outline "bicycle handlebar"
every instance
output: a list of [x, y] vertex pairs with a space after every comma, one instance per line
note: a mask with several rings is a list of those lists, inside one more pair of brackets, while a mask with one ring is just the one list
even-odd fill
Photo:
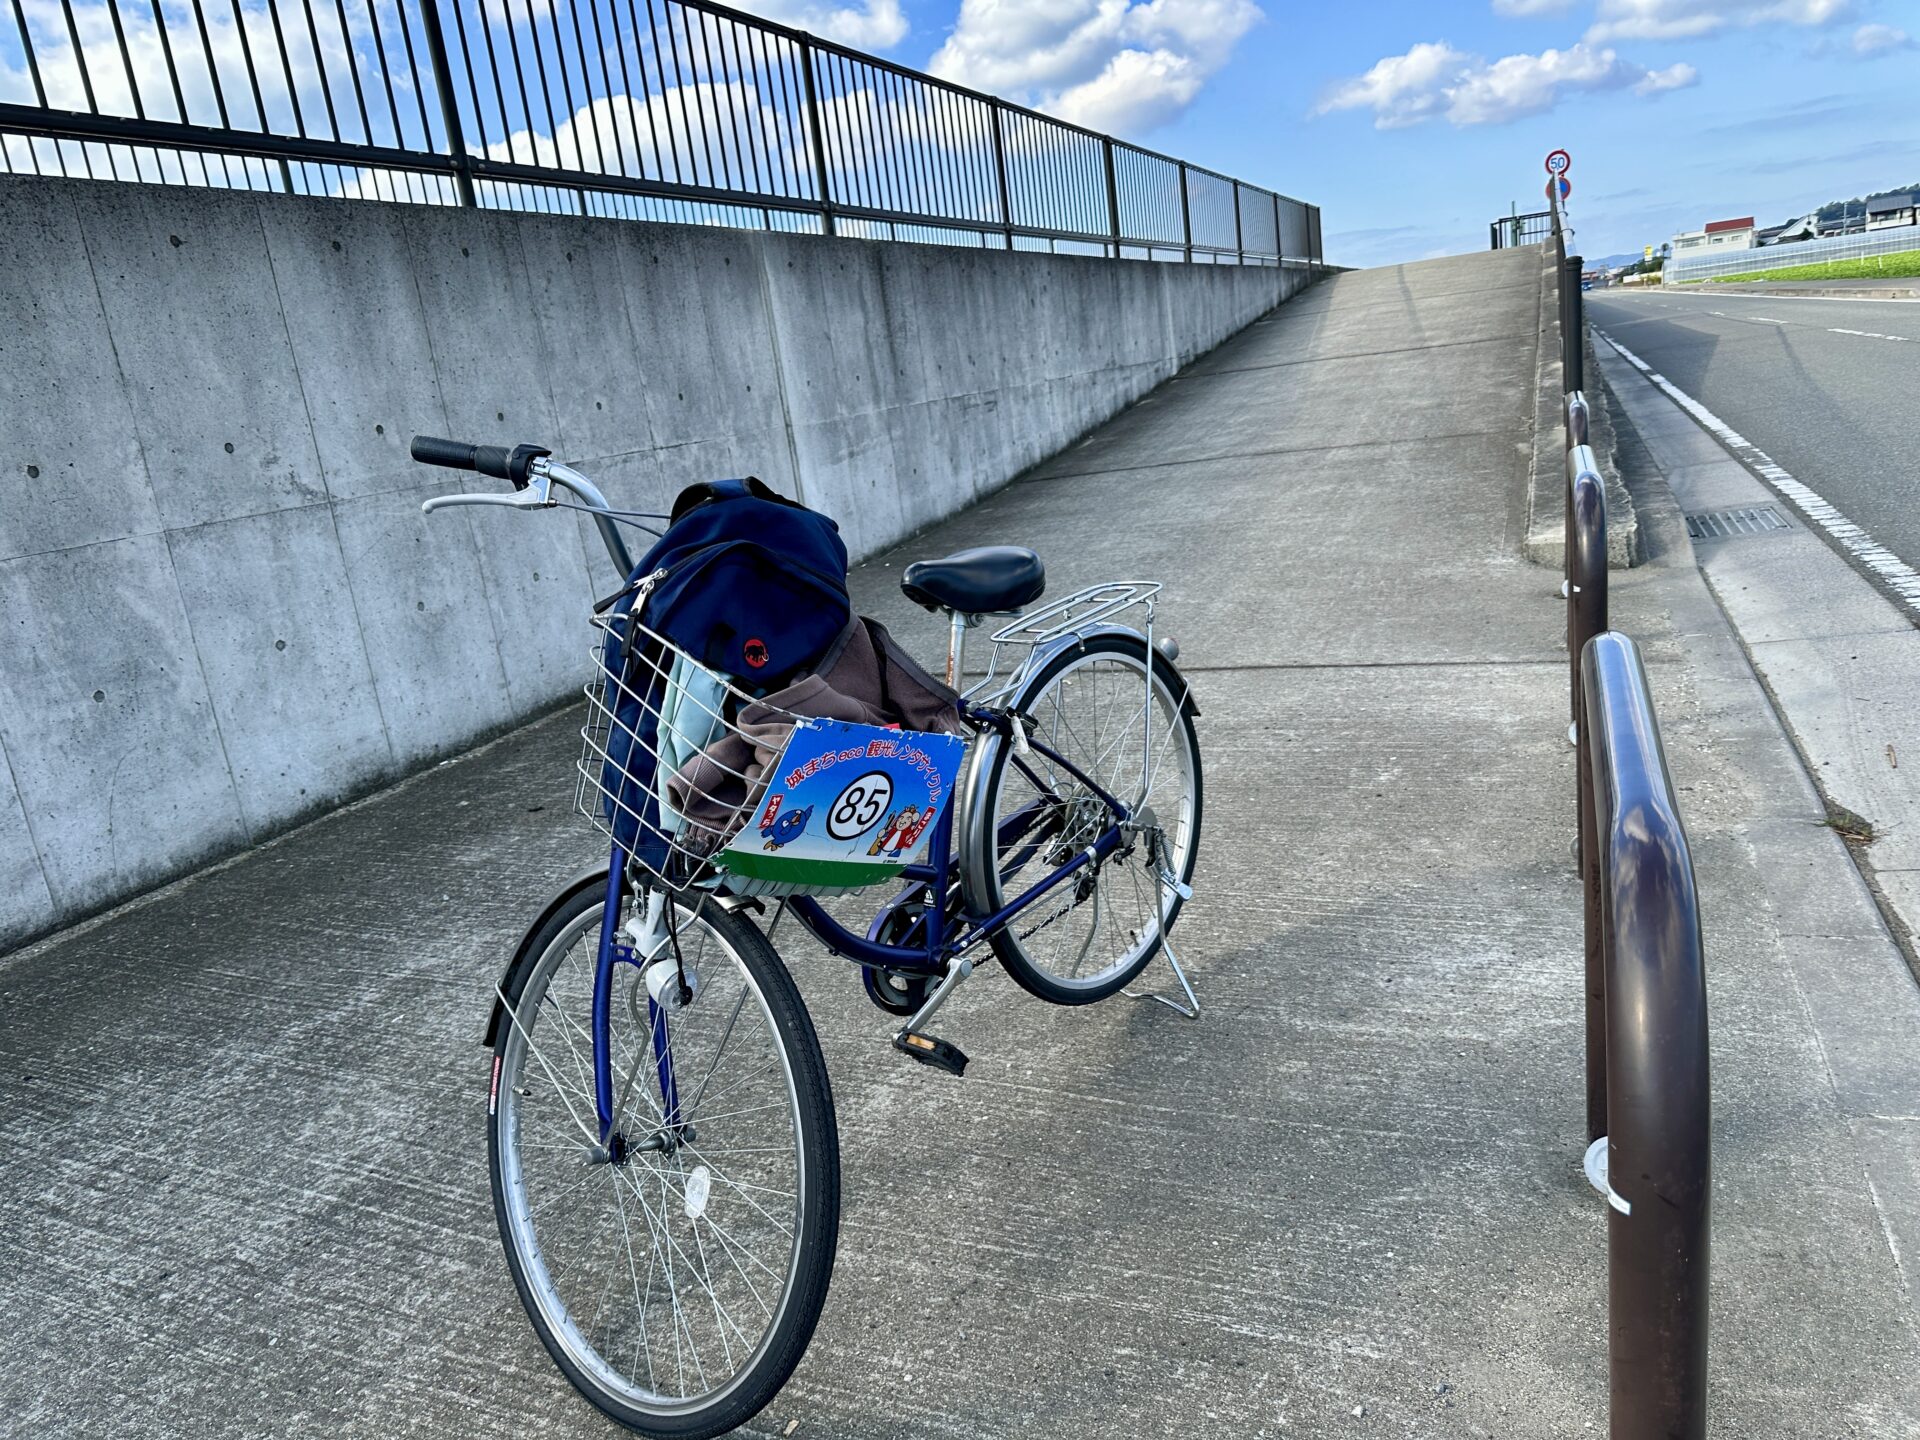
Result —
[[502, 446], [477, 445], [426, 435], [415, 435], [410, 442], [410, 455], [416, 461], [443, 467], [472, 471], [510, 481], [516, 489], [525, 489], [529, 482], [529, 468], [534, 460], [549, 456], [552, 452], [545, 447], [523, 444], [510, 449]]
[[454, 505], [492, 505], [518, 509], [547, 508], [557, 504], [550, 491], [555, 485], [578, 496], [592, 516], [611, 560], [622, 579], [633, 571], [633, 562], [604, 495], [588, 477], [563, 464], [549, 460], [552, 452], [546, 447], [524, 444], [512, 448], [475, 445], [427, 435], [414, 435], [410, 441], [409, 452], [416, 461], [448, 468], [470, 470], [511, 481], [517, 491], [526, 492], [534, 479], [540, 482], [531, 495], [467, 494], [433, 497], [422, 504], [426, 513]]

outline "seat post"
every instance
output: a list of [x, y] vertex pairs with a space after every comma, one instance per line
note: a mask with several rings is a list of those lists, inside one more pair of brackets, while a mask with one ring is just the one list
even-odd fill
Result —
[[946, 678], [949, 687], [957, 691], [961, 689], [961, 681], [964, 670], [965, 633], [971, 621], [971, 617], [956, 610], [947, 610], [950, 621], [950, 639]]

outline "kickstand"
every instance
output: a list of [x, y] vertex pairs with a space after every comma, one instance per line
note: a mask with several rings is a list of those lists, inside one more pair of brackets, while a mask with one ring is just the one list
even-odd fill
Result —
[[[1200, 1007], [1195, 992], [1171, 945], [1164, 905], [1156, 918], [1160, 934], [1161, 949], [1187, 1001], [1184, 1005], [1162, 993], [1123, 988], [1121, 993], [1129, 997], [1157, 1001], [1188, 1019], [1198, 1018]], [[1149, 856], [1158, 873], [1158, 879], [1183, 900], [1192, 899], [1192, 888], [1180, 880], [1168, 863], [1163, 832], [1155, 825], [1149, 832]]]
[[1159, 992], [1134, 990], [1125, 988], [1120, 992], [1128, 997], [1157, 1001], [1188, 1019], [1197, 1019], [1200, 1009], [1196, 994], [1164, 931], [1161, 937], [1161, 947], [1174, 976], [1185, 995], [1187, 1004], [1183, 1005], [1179, 1001]]

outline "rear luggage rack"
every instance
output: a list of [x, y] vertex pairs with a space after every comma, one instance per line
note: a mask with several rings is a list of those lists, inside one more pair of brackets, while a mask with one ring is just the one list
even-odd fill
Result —
[[[1089, 634], [1135, 606], [1145, 608], [1138, 626], [1152, 645], [1155, 598], [1164, 587], [1160, 581], [1114, 581], [1088, 587], [1017, 617], [989, 637], [992, 645], [985, 675], [964, 690], [964, 699], [979, 707], [1006, 701], [1016, 691], [1050, 647], [1063, 639]], [[1018, 647], [1018, 658], [1006, 676], [1000, 674], [1002, 647]]]
[[1061, 637], [1085, 630], [1134, 605], [1149, 604], [1163, 587], [1161, 582], [1143, 581], [1118, 581], [1089, 587], [1022, 616], [991, 635], [993, 644], [1043, 645]]

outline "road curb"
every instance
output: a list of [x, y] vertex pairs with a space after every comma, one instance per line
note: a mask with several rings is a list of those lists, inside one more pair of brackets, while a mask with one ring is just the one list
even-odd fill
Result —
[[1747, 282], [1723, 284], [1700, 283], [1672, 287], [1673, 293], [1704, 294], [1728, 293], [1826, 299], [1887, 299], [1920, 300], [1920, 284], [1860, 287], [1816, 282]]

